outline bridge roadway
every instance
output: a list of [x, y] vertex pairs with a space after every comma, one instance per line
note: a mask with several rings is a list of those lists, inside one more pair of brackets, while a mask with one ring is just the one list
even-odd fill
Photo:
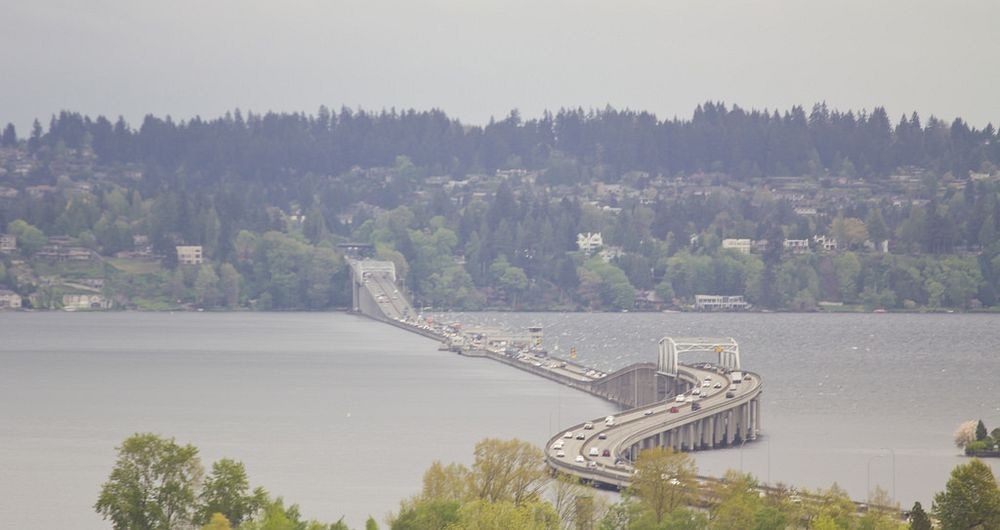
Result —
[[[555, 469], [594, 483], [621, 488], [629, 484], [633, 471], [632, 462], [640, 450], [656, 446], [670, 446], [680, 450], [710, 449], [756, 438], [760, 428], [760, 397], [763, 387], [760, 377], [749, 373], [740, 384], [735, 382], [739, 367], [738, 347], [732, 340], [690, 339], [681, 343], [691, 352], [710, 344], [719, 355], [719, 364], [688, 365], [676, 363], [676, 351], [669, 362], [664, 362], [663, 340], [661, 344], [661, 359], [658, 364], [640, 363], [608, 375], [564, 359], [556, 359], [528, 350], [511, 352], [511, 345], [463, 334], [440, 324], [423, 321], [395, 285], [395, 268], [388, 262], [351, 261], [356, 311], [399, 327], [451, 344], [460, 343], [460, 353], [491, 358], [630, 408], [616, 416], [613, 426], [606, 425], [603, 418], [592, 420], [593, 429], [584, 429], [585, 423], [573, 426], [571, 438], [565, 438], [563, 433], [556, 434], [545, 446], [546, 461]], [[600, 455], [608, 448], [609, 456], [591, 456], [591, 447], [596, 447]], [[564, 457], [557, 456], [556, 441], [562, 441]], [[674, 392], [685, 391], [681, 403], [674, 399]], [[736, 360], [733, 366], [724, 367], [725, 359]], [[725, 397], [732, 387], [733, 397]], [[723, 357], [734, 350], [735, 356]], [[668, 412], [675, 406], [679, 412]], [[670, 375], [676, 367], [676, 377]], [[708, 379], [709, 386], [701, 386]]]
[[[621, 488], [628, 487], [634, 472], [633, 461], [640, 450], [656, 446], [668, 446], [687, 451], [731, 445], [737, 440], [754, 440], [759, 432], [759, 397], [763, 386], [760, 377], [746, 371], [741, 383], [734, 384], [732, 376], [724, 371], [700, 366], [681, 365], [679, 370], [684, 378], [693, 381], [709, 381], [708, 387], [697, 385], [700, 396], [692, 395], [694, 389], [683, 394], [683, 403], [672, 399], [625, 411], [615, 416], [613, 425], [607, 426], [604, 417], [581, 423], [553, 436], [545, 447], [546, 461], [553, 468], [592, 483]], [[599, 456], [591, 456], [590, 448], [596, 448]], [[734, 397], [725, 397], [731, 387]], [[589, 422], [593, 429], [584, 429]], [[694, 404], [699, 404], [699, 410], [694, 410]], [[563, 456], [558, 456], [560, 444]], [[669, 412], [675, 406], [678, 412]], [[606, 449], [609, 456], [603, 456]]]

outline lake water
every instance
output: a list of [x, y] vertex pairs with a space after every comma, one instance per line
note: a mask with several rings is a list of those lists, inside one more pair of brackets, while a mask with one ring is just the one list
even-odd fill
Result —
[[[131, 433], [152, 431], [199, 447], [204, 465], [224, 456], [245, 462], [252, 483], [301, 506], [304, 515], [332, 522], [342, 516], [353, 527], [361, 527], [369, 514], [380, 520], [404, 498], [419, 492], [421, 475], [433, 460], [471, 462], [473, 445], [484, 437], [518, 437], [540, 445], [563, 426], [613, 413], [613, 405], [492, 361], [439, 352], [435, 342], [358, 316], [333, 313], [5, 313], [0, 315], [0, 520], [11, 527], [110, 528], [91, 508], [115, 461], [115, 447]], [[742, 448], [695, 453], [700, 473], [715, 475], [741, 467], [766, 480], [814, 488], [837, 483], [862, 499], [869, 481], [891, 492], [895, 467], [895, 496], [907, 507], [916, 499], [927, 504], [956, 464], [966, 461], [952, 445], [952, 431], [963, 420], [981, 418], [992, 428], [1000, 425], [1000, 315], [641, 314], [451, 313], [438, 318], [519, 328], [542, 323], [548, 348], [563, 354], [575, 346], [578, 360], [607, 371], [656, 356], [656, 341], [663, 336], [732, 336], [740, 343], [744, 367], [762, 374], [766, 385], [762, 410], [764, 437]]]

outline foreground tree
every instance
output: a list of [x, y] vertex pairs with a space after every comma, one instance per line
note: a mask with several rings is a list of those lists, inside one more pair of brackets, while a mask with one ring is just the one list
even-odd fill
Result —
[[196, 492], [203, 473], [197, 449], [190, 444], [183, 446], [152, 433], [134, 434], [126, 439], [118, 449], [118, 459], [107, 481], [103, 486], [94, 509], [106, 519], [110, 519], [115, 530], [137, 530], [182, 528], [191, 526], [194, 518]]
[[661, 522], [666, 514], [679, 507], [686, 505], [697, 486], [695, 479], [696, 469], [693, 459], [687, 454], [674, 451], [670, 448], [656, 447], [641, 452], [636, 463], [636, 473], [631, 488], [632, 492], [639, 498], [641, 505], [652, 513], [657, 525]]
[[932, 525], [929, 517], [922, 507], [921, 503], [917, 500], [911, 510], [909, 530], [932, 530]]
[[942, 530], [983, 530], [1000, 528], [1000, 489], [990, 468], [979, 459], [973, 459], [968, 463], [957, 466], [952, 472], [944, 491], [936, 494], [934, 498], [933, 512], [939, 521]]
[[221, 514], [234, 526], [238, 526], [248, 519], [265, 505], [267, 501], [267, 494], [262, 488], [258, 488], [251, 492], [244, 465], [240, 462], [229, 459], [222, 459], [213, 464], [211, 473], [206, 479], [201, 493], [199, 497], [200, 505], [198, 509], [199, 521], [205, 523], [216, 514]]
[[516, 505], [537, 500], [541, 490], [548, 481], [548, 475], [541, 450], [527, 442], [516, 440], [485, 439], [477, 443], [471, 477], [471, 492], [476, 498], [490, 502], [509, 501]]

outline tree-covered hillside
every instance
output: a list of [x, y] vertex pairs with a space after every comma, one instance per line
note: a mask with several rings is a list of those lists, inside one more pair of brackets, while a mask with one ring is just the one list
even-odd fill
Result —
[[[23, 138], [9, 125], [0, 138], [0, 227], [19, 237], [19, 249], [3, 256], [0, 282], [43, 307], [58, 307], [67, 279], [107, 280], [98, 289], [123, 307], [198, 307], [329, 308], [348, 304], [343, 258], [335, 244], [347, 241], [374, 243], [380, 256], [398, 263], [407, 289], [421, 305], [461, 308], [643, 309], [692, 305], [697, 294], [737, 295], [759, 308], [810, 310], [823, 301], [874, 308], [978, 308], [996, 305], [1000, 276], [1000, 172], [1000, 139], [992, 125], [978, 131], [963, 122], [903, 115], [894, 126], [882, 108], [860, 113], [796, 107], [782, 113], [705, 103], [688, 119], [661, 120], [645, 112], [564, 110], [525, 121], [516, 113], [485, 126], [466, 126], [438, 111], [331, 112], [323, 107], [315, 115], [229, 112], [222, 119], [182, 121], [148, 116], [139, 127], [64, 111]], [[202, 245], [206, 262], [199, 266], [177, 265], [176, 245]], [[599, 244], [581, 249], [578, 237], [599, 234]]]

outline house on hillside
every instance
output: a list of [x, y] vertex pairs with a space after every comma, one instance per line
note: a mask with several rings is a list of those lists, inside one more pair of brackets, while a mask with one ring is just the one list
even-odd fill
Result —
[[695, 295], [695, 309], [702, 311], [738, 311], [745, 310], [750, 308], [750, 304], [745, 301], [743, 295], [726, 296], [728, 295]]
[[64, 308], [68, 310], [93, 309], [109, 309], [111, 306], [111, 302], [103, 296], [98, 294], [67, 294], [62, 296], [62, 303]]
[[577, 244], [579, 249], [589, 256], [604, 245], [602, 235], [599, 231], [596, 233], [579, 233], [577, 237]]
[[750, 239], [723, 239], [722, 244], [722, 248], [735, 250], [743, 254], [750, 254], [752, 243]]
[[199, 265], [203, 263], [203, 250], [201, 245], [179, 245], [174, 248], [176, 248], [178, 263], [182, 265]]
[[0, 309], [18, 309], [22, 307], [22, 298], [18, 294], [8, 290], [0, 289]]
[[17, 245], [16, 246], [17, 239], [15, 235], [9, 234], [0, 234], [0, 252], [9, 253], [16, 251]]

